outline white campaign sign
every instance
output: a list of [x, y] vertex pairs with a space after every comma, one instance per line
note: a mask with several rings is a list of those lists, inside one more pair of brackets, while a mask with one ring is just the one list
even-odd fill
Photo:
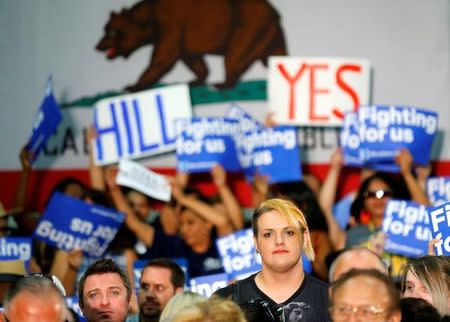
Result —
[[174, 125], [176, 119], [183, 118], [188, 118], [192, 116], [192, 110], [188, 85], [175, 85], [102, 100], [95, 104], [94, 113], [94, 122], [98, 135], [94, 145], [95, 164], [102, 165], [118, 162], [121, 158], [136, 158], [164, 153], [175, 150], [175, 143], [176, 135]]
[[116, 181], [118, 184], [132, 188], [137, 190], [153, 198], [167, 202], [170, 201], [171, 195], [171, 187], [166, 177], [158, 174], [135, 162], [127, 160], [121, 160], [119, 164], [119, 172], [117, 176]]
[[344, 112], [355, 111], [359, 105], [369, 104], [370, 82], [370, 65], [368, 60], [348, 58], [290, 57], [274, 56], [269, 59], [268, 86], [268, 93], [269, 109], [273, 114], [275, 122], [279, 124], [294, 124], [312, 126], [334, 126], [342, 124]]

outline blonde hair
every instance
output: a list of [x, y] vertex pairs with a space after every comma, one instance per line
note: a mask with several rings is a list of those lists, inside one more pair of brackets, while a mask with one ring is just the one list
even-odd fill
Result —
[[415, 275], [424, 285], [431, 296], [435, 307], [442, 316], [450, 314], [449, 302], [450, 292], [450, 258], [445, 256], [425, 256], [423, 257], [409, 260], [407, 264], [404, 265], [402, 276], [402, 293], [405, 293], [406, 283], [406, 278], [408, 271]]
[[161, 314], [159, 321], [162, 322], [169, 322], [173, 321], [175, 315], [182, 309], [198, 302], [206, 300], [207, 298], [197, 293], [189, 291], [184, 291], [179, 293], [174, 296], [168, 301]]
[[230, 300], [215, 296], [212, 297], [204, 301], [198, 302], [179, 311], [173, 318], [172, 322], [246, 322], [245, 315], [238, 305]]
[[315, 257], [314, 251], [312, 245], [307, 224], [305, 217], [302, 211], [293, 203], [287, 200], [281, 199], [270, 199], [263, 202], [254, 212], [252, 222], [254, 234], [256, 238], [258, 234], [258, 227], [257, 223], [260, 216], [270, 211], [276, 211], [287, 220], [290, 225], [296, 229], [301, 234], [304, 232], [308, 232], [306, 236], [303, 234], [305, 245], [303, 249], [307, 257], [310, 261], [314, 261]]

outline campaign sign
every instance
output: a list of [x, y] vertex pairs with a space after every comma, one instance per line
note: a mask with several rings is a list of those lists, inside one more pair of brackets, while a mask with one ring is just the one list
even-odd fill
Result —
[[429, 208], [429, 213], [431, 225], [432, 237], [433, 239], [440, 238], [440, 241], [434, 245], [435, 254], [440, 256], [441, 255], [450, 256], [450, 202], [446, 203], [441, 205], [433, 208]]
[[190, 279], [190, 288], [189, 286], [190, 291], [197, 293], [206, 297], [210, 297], [216, 290], [226, 287], [228, 284], [228, 276], [224, 273], [220, 273], [222, 274], [217, 274], [198, 277]]
[[[137, 292], [140, 288], [140, 281], [142, 272], [150, 260], [151, 259], [141, 259], [139, 260], [135, 260], [133, 264], [134, 286]], [[179, 265], [186, 275], [186, 281], [188, 276], [187, 272], [188, 268], [188, 263], [186, 258], [174, 258], [170, 260], [172, 260], [177, 264]]]
[[403, 200], [392, 200], [387, 203], [382, 228], [387, 237], [385, 247], [385, 251], [403, 255], [410, 257], [419, 257], [427, 254], [428, 247], [428, 243], [431, 237], [428, 213], [426, 207], [417, 203]]
[[21, 237], [5, 237], [0, 239], [0, 261], [14, 261], [18, 260], [22, 261], [26, 261], [31, 260], [32, 250], [31, 238]]
[[354, 112], [347, 112], [344, 117], [343, 124], [340, 135], [340, 146], [342, 150], [345, 165], [350, 166], [361, 167], [363, 164], [360, 155], [359, 127], [358, 114]]
[[119, 164], [119, 172], [116, 178], [116, 182], [120, 185], [126, 186], [137, 190], [153, 198], [167, 202], [171, 200], [171, 187], [166, 177], [158, 174], [135, 162], [127, 160], [121, 160]]
[[407, 148], [410, 152], [416, 164], [426, 165], [429, 163], [431, 148], [438, 125], [438, 118], [437, 113], [418, 108], [401, 106], [385, 105], [361, 106], [358, 111], [359, 125], [359, 134], [361, 154], [363, 161], [368, 163], [385, 162], [389, 162], [394, 163], [395, 156], [401, 148]]
[[332, 126], [341, 125], [345, 112], [357, 110], [358, 106], [369, 104], [370, 82], [370, 65], [368, 61], [363, 59], [343, 58], [273, 56], [269, 58], [268, 77], [268, 96], [269, 108], [274, 116], [274, 121], [278, 124], [294, 124], [312, 126]]
[[70, 197], [56, 191], [52, 196], [48, 206], [41, 218], [39, 223], [33, 234], [33, 238], [35, 238], [65, 251], [70, 251], [78, 249], [84, 251], [85, 254], [91, 257], [101, 257], [116, 234], [124, 219], [124, 215], [116, 210], [96, 205], [88, 204], [78, 199]]
[[201, 172], [209, 172], [215, 164], [220, 164], [228, 171], [240, 171], [241, 169], [237, 156], [236, 149], [233, 137], [238, 130], [239, 124], [237, 120], [217, 117], [196, 117], [189, 119], [177, 120], [176, 125], [178, 135], [176, 143], [177, 165], [178, 171], [190, 173]]
[[445, 203], [450, 202], [450, 177], [430, 177], [427, 181], [427, 193], [430, 201], [434, 206], [438, 206]]
[[79, 306], [79, 299], [77, 295], [72, 295], [74, 296], [68, 296], [65, 298], [67, 305], [68, 308], [73, 310], [77, 315], [79, 320], [77, 321], [83, 322], [87, 320], [84, 317], [80, 307]]
[[62, 114], [59, 106], [54, 97], [53, 92], [52, 80], [49, 78], [44, 98], [34, 118], [31, 137], [26, 145], [26, 149], [32, 153], [32, 162], [35, 161], [40, 153], [45, 147], [48, 140], [55, 132], [62, 119]]
[[239, 127], [240, 131], [245, 133], [263, 128], [263, 125], [250, 114], [247, 112], [242, 108], [237, 105], [234, 104], [229, 107], [225, 114], [225, 118], [229, 118], [238, 120], [239, 124]]
[[174, 85], [106, 99], [98, 101], [94, 107], [94, 125], [98, 135], [93, 145], [94, 150], [95, 164], [102, 165], [114, 163], [123, 158], [133, 159], [141, 157], [154, 155], [175, 150], [175, 143], [176, 137], [174, 121], [180, 118], [192, 117], [192, 111], [188, 85]]
[[261, 270], [261, 260], [260, 256], [256, 256], [253, 239], [253, 233], [251, 229], [245, 229], [217, 239], [216, 243], [225, 271], [228, 275], [229, 280], [238, 280], [246, 277]]
[[269, 177], [269, 183], [296, 181], [300, 181], [302, 178], [300, 155], [300, 150], [297, 138], [296, 128], [291, 126], [281, 126], [272, 128], [265, 128], [247, 133], [240, 132], [235, 136], [235, 140], [238, 151], [239, 160], [246, 176], [250, 182], [254, 175], [258, 173]]

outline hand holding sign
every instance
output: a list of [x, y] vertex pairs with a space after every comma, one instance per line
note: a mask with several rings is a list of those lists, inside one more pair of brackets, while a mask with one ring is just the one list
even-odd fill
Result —
[[429, 209], [430, 221], [431, 221], [432, 239], [438, 239], [434, 246], [434, 250], [437, 255], [443, 255], [447, 256], [450, 255], [450, 202], [445, 203], [439, 206]]
[[395, 160], [396, 164], [398, 164], [400, 168], [400, 172], [403, 174], [407, 174], [411, 173], [411, 171], [413, 164], [413, 158], [411, 154], [408, 149], [404, 148], [399, 150], [398, 154], [396, 155]]

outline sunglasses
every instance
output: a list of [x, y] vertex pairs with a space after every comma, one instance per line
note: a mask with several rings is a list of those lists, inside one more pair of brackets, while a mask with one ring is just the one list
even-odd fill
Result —
[[390, 197], [392, 197], [393, 193], [391, 190], [378, 190], [376, 191], [365, 191], [363, 195], [365, 199], [369, 198], [373, 198], [380, 199]]

